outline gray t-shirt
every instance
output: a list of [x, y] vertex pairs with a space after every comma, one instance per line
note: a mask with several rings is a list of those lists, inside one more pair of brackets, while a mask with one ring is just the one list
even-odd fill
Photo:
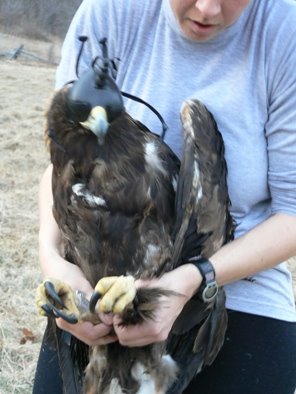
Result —
[[[214, 115], [224, 139], [228, 169], [228, 184], [232, 207], [231, 212], [237, 224], [236, 238], [279, 211], [296, 216], [296, 3], [292, 0], [252, 0], [237, 22], [208, 42], [194, 42], [187, 39], [180, 30], [171, 9], [169, 0], [84, 0], [72, 22], [64, 44], [61, 63], [57, 70], [56, 87], [60, 87], [67, 82], [77, 78], [75, 71], [77, 55], [80, 45], [77, 37], [85, 34], [88, 38], [79, 67], [79, 73], [91, 65], [92, 60], [101, 53], [99, 40], [106, 36], [108, 40], [109, 56], [118, 62], [117, 83], [123, 91], [136, 95], [149, 102], [161, 113], [169, 127], [165, 140], [177, 154], [181, 156], [183, 140], [179, 111], [182, 103], [186, 98], [195, 97], [202, 101]], [[296, 321], [291, 276], [285, 264], [280, 262], [276, 267], [254, 275], [251, 281], [242, 280], [226, 286], [228, 308], [289, 321]], [[143, 105], [127, 100], [126, 109], [131, 115], [140, 120], [155, 132], [161, 132], [161, 125], [155, 115]]]

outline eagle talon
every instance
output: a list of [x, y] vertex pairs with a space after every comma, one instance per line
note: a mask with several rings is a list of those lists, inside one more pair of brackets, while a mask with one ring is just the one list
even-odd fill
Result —
[[75, 324], [78, 322], [78, 318], [73, 314], [67, 314], [63, 312], [52, 304], [50, 303], [48, 303], [41, 306], [42, 309], [45, 313], [47, 317], [50, 317], [61, 318], [67, 322], [71, 324]]
[[55, 303], [59, 305], [59, 307], [66, 308], [63, 302], [56, 291], [54, 285], [51, 281], [45, 281], [44, 283], [44, 287], [46, 291], [47, 295], [51, 297]]
[[55, 317], [55, 315], [50, 305], [46, 304], [45, 304], [41, 306], [41, 309], [45, 312], [46, 316], [51, 317]]
[[64, 313], [59, 309], [52, 305], [53, 312], [56, 318], [57, 317], [62, 318], [62, 319], [71, 324], [76, 324], [78, 322], [78, 318], [73, 314], [68, 314]]
[[45, 281], [38, 286], [36, 293], [36, 304], [40, 315], [51, 317], [59, 317], [71, 324], [75, 324], [80, 320], [87, 319], [89, 314], [88, 305], [88, 301], [82, 292], [78, 292], [74, 293], [71, 287], [66, 283], [54, 278], [43, 280]]
[[136, 295], [135, 280], [132, 276], [116, 276], [114, 277], [105, 277], [100, 279], [95, 287], [94, 292], [91, 298], [90, 305], [90, 310], [93, 314], [95, 312], [95, 308], [97, 301], [101, 298], [99, 306], [100, 311], [104, 313], [108, 313], [112, 312], [116, 314], [121, 314], [128, 308], [132, 308], [132, 304], [134, 299]]
[[95, 308], [98, 301], [102, 296], [102, 294], [100, 292], [94, 291], [91, 297], [89, 304], [89, 309], [91, 313], [95, 313]]

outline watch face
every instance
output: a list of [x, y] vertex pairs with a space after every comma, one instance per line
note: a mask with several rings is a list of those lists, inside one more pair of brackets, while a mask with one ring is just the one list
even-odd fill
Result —
[[212, 300], [216, 295], [218, 291], [218, 287], [216, 282], [214, 280], [214, 282], [207, 284], [203, 292], [203, 297], [204, 301], [208, 302]]

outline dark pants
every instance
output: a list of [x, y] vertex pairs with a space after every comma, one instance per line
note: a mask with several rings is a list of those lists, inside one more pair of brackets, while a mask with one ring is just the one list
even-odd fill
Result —
[[296, 324], [249, 314], [229, 311], [229, 323], [224, 344], [213, 365], [199, 374], [183, 394], [265, 394], [293, 394], [296, 387]]
[[[194, 379], [184, 394], [289, 394], [293, 394], [296, 387], [296, 324], [244, 313], [229, 311], [229, 322], [224, 345], [213, 365], [207, 368]], [[62, 385], [56, 352], [43, 340], [37, 367], [33, 394], [62, 394]]]

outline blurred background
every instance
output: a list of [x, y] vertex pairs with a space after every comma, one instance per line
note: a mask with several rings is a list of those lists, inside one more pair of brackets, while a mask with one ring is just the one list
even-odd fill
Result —
[[80, 4], [82, 0], [0, 0], [0, 24], [2, 32], [25, 35], [27, 37], [35, 39], [50, 40], [52, 36], [63, 38], [66, 32], [71, 19], [73, 16], [75, 11]]
[[45, 113], [54, 91], [55, 70], [60, 58], [61, 45], [72, 17], [81, 1], [77, 0], [0, 0], [0, 160], [0, 394], [31, 394], [36, 364], [46, 320], [37, 315], [35, 304], [35, 291], [41, 280], [38, 258], [38, 191], [40, 179], [49, 162], [49, 157], [44, 144], [44, 125]]

